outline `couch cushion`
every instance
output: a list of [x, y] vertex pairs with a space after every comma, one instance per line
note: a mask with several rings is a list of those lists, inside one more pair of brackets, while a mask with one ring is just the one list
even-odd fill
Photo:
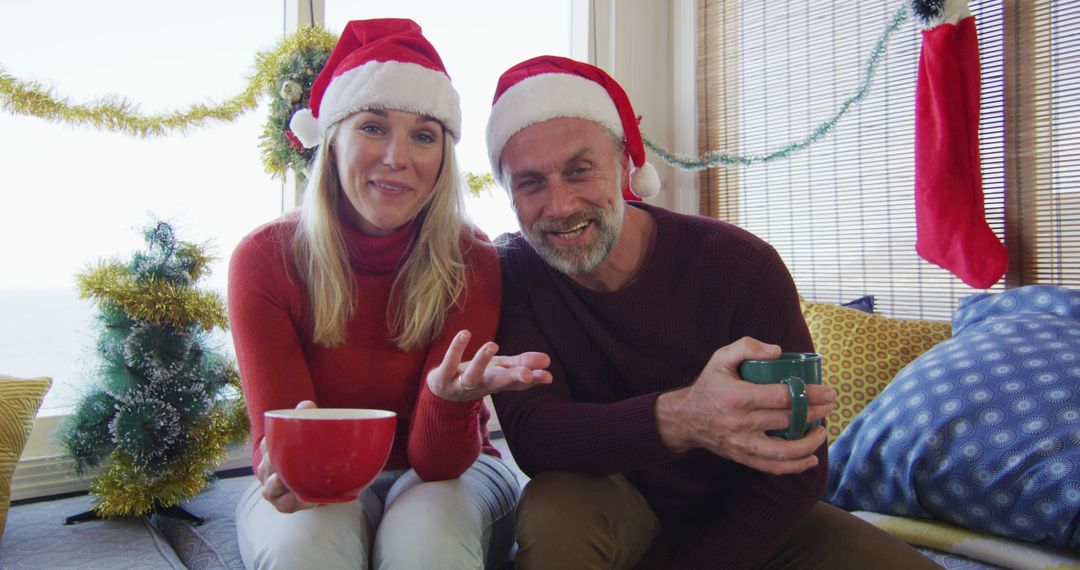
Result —
[[822, 355], [824, 383], [835, 388], [839, 394], [836, 407], [827, 420], [829, 442], [834, 442], [854, 418], [895, 377], [896, 373], [918, 356], [949, 337], [951, 328], [948, 322], [896, 319], [827, 303], [803, 302], [803, 312], [817, 352]]
[[178, 519], [154, 515], [154, 522], [160, 528], [183, 563], [191, 570], [218, 570], [243, 569], [244, 565], [240, 555], [235, 524], [235, 508], [242, 494], [254, 480], [254, 475], [222, 479], [215, 481], [190, 501], [182, 505], [186, 510], [204, 519], [206, 523], [196, 526]]
[[71, 525], [62, 524], [66, 517], [88, 511], [92, 505], [92, 497], [84, 495], [63, 499], [17, 505], [11, 508], [6, 535], [0, 545], [0, 568], [7, 570], [59, 570], [91, 568], [117, 570], [183, 570], [185, 567], [165, 539], [145, 517], [97, 520]]
[[954, 317], [954, 337], [931, 349], [898, 374], [895, 380], [858, 416], [830, 448], [830, 478], [825, 500], [846, 509], [942, 520], [955, 525], [1000, 536], [1077, 548], [1080, 544], [1080, 291], [1044, 286], [1029, 286], [994, 295], [978, 295], [964, 299]]
[[0, 374], [0, 540], [3, 537], [10, 499], [10, 484], [14, 471], [33, 426], [35, 416], [45, 395], [51, 384], [51, 378], [22, 379]]

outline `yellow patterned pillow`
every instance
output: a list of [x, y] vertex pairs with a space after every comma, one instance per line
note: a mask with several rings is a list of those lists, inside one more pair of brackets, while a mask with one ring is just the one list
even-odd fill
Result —
[[4, 531], [10, 500], [10, 483], [15, 468], [33, 426], [34, 418], [51, 383], [50, 378], [22, 379], [0, 375], [0, 538]]
[[817, 352], [823, 356], [823, 381], [837, 390], [839, 395], [836, 407], [827, 420], [830, 445], [854, 418], [873, 398], [877, 396], [902, 368], [935, 345], [951, 337], [951, 326], [949, 322], [889, 318], [827, 303], [803, 302], [803, 313]]

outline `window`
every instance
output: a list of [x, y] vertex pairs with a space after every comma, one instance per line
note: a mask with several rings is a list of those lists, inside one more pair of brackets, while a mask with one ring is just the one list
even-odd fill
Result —
[[[74, 275], [103, 257], [125, 259], [144, 245], [138, 232], [154, 215], [173, 222], [183, 240], [209, 242], [218, 259], [207, 286], [225, 294], [228, 257], [241, 237], [291, 206], [294, 188], [265, 174], [257, 144], [267, 113], [265, 103], [234, 123], [193, 129], [187, 134], [145, 140], [0, 112], [0, 131], [6, 140], [0, 162], [5, 174], [4, 223], [0, 225], [0, 328], [0, 372], [22, 376], [48, 375], [55, 379], [12, 485], [14, 499], [86, 489], [85, 483], [56, 468], [51, 432], [76, 403], [96, 371], [94, 306], [77, 298]], [[193, 103], [217, 102], [237, 94], [246, 86], [257, 52], [275, 47], [295, 20], [310, 21], [311, 12], [325, 3], [191, 0], [173, 5], [150, 4], [134, 0], [106, 0], [89, 4], [72, 0], [9, 3], [0, 9], [0, 71], [23, 81], [37, 81], [74, 103], [89, 103], [100, 97], [119, 94], [148, 114], [182, 109]], [[351, 18], [410, 17], [418, 21], [438, 48], [463, 100], [464, 127], [458, 155], [463, 171], [487, 172], [484, 130], [497, 75], [515, 62], [540, 53], [567, 54], [570, 42], [570, 0], [544, 4], [517, 0], [492, 4], [473, 14], [451, 3], [406, 0], [391, 5], [333, 0], [326, 2], [327, 28], [336, 34]], [[493, 188], [466, 203], [469, 215], [491, 237], [518, 227], [503, 191]], [[230, 466], [248, 465], [249, 458], [232, 458]], [[231, 351], [231, 342], [224, 334], [221, 348]]]
[[[228, 256], [244, 233], [281, 213], [282, 185], [263, 172], [257, 139], [267, 112], [260, 107], [231, 124], [194, 129], [185, 135], [146, 139], [47, 122], [41, 119], [0, 113], [0, 129], [5, 141], [0, 161], [4, 174], [4, 221], [0, 228], [0, 340], [0, 367], [4, 373], [25, 376], [49, 375], [55, 380], [41, 411], [45, 415], [63, 413], [77, 402], [82, 388], [94, 374], [94, 308], [76, 296], [74, 275], [98, 259], [125, 258], [144, 245], [138, 230], [149, 222], [151, 214], [173, 222], [183, 240], [209, 242], [218, 260], [205, 286], [224, 292]], [[146, 113], [168, 112], [201, 102], [224, 100], [244, 90], [258, 50], [270, 49], [282, 38], [283, 4], [258, 0], [227, 2], [196, 0], [167, 4], [117, 0], [88, 3], [75, 0], [4, 3], [0, 20], [0, 62], [5, 72], [23, 81], [37, 81], [74, 103], [87, 103], [108, 95], [122, 96]]]
[[[738, 169], [719, 169], [702, 174], [702, 211], [735, 222], [772, 243], [787, 262], [804, 297], [825, 301], [845, 301], [864, 294], [876, 295], [879, 309], [892, 316], [948, 319], [959, 297], [978, 292], [915, 254], [914, 169], [914, 94], [921, 35], [912, 17], [894, 35], [878, 67], [871, 94], [845, 116], [826, 138], [787, 159]], [[1077, 109], [1066, 96], [1080, 80], [1080, 67], [1064, 56], [1080, 44], [1080, 7], [1058, 2], [1007, 3], [972, 0], [980, 41], [983, 97], [980, 131], [986, 212], [990, 226], [1010, 250], [1010, 273], [994, 289], [1036, 282], [1080, 286], [1080, 190], [1076, 189], [1077, 167], [1068, 161], [1080, 148], [1076, 133]], [[702, 122], [700, 141], [704, 148], [750, 153], [774, 150], [811, 132], [857, 90], [873, 46], [900, 4], [890, 1], [838, 4], [816, 0], [780, 3], [748, 2], [701, 0], [698, 6]]]
[[[543, 54], [568, 56], [570, 52], [570, 0], [543, 2], [520, 0], [485, 2], [479, 10], [463, 9], [464, 4], [434, 0], [401, 0], [391, 3], [375, 3], [364, 0], [325, 0], [325, 27], [337, 35], [351, 19], [391, 17], [410, 18], [417, 22], [438, 52], [461, 98], [463, 121], [462, 138], [455, 149], [462, 172], [481, 174], [491, 171], [486, 149], [485, 132], [487, 119], [499, 75], [511, 66], [528, 58]], [[467, 215], [492, 239], [505, 232], [518, 231], [518, 226], [507, 196], [501, 188], [492, 188], [466, 200]]]
[[[95, 306], [77, 297], [74, 275], [99, 259], [126, 258], [143, 244], [138, 231], [154, 215], [173, 222], [182, 239], [209, 243], [218, 260], [206, 285], [224, 294], [228, 257], [242, 235], [281, 214], [284, 202], [282, 183], [264, 173], [257, 142], [267, 111], [262, 105], [235, 123], [192, 129], [189, 133], [147, 140], [0, 112], [0, 129], [7, 142], [0, 163], [5, 171], [4, 224], [0, 224], [0, 266], [7, 268], [0, 277], [0, 372], [23, 376], [51, 375], [55, 382], [42, 408], [42, 415], [62, 414], [76, 404], [83, 388], [95, 375]], [[0, 53], [4, 72], [24, 81], [37, 81], [73, 103], [88, 103], [105, 96], [122, 96], [147, 114], [182, 109], [193, 103], [224, 100], [245, 88], [257, 51], [273, 48], [285, 33], [284, 4], [257, 0], [225, 3], [197, 0], [162, 7], [132, 0], [112, 0], [90, 4], [70, 0], [5, 5], [0, 23]], [[326, 27], [336, 34], [351, 18], [410, 17], [418, 21], [439, 50], [462, 98], [464, 126], [458, 155], [463, 171], [483, 173], [489, 170], [483, 133], [496, 79], [511, 64], [540, 53], [568, 54], [570, 41], [570, 3], [503, 2], [472, 12], [444, 2], [412, 0], [387, 5], [345, 0], [326, 2]], [[493, 188], [467, 200], [467, 213], [490, 237], [518, 229], [504, 191]], [[49, 22], [47, 41], [40, 25], [30, 26], [26, 22]], [[223, 348], [230, 349], [229, 338], [221, 336]]]
[[1013, 263], [1011, 278], [1018, 284], [1053, 283], [1080, 289], [1080, 161], [1080, 100], [1075, 96], [1080, 84], [1080, 63], [1075, 55], [1080, 46], [1080, 4], [1073, 2], [1009, 2], [1003, 11], [1006, 34], [1005, 65], [1010, 81], [1005, 94], [1008, 202], [1008, 227]]

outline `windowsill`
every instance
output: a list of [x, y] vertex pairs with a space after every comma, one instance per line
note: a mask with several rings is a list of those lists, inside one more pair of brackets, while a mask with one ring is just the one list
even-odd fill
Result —
[[[36, 417], [34, 426], [12, 478], [10, 499], [14, 502], [86, 492], [95, 472], [89, 472], [80, 477], [75, 474], [72, 462], [56, 438], [56, 433], [61, 424], [70, 414], [71, 409], [56, 409], [44, 410]], [[239, 469], [250, 469], [251, 463], [250, 446], [245, 443], [237, 448], [232, 449], [224, 462], [216, 467], [216, 472], [221, 472]], [[502, 430], [491, 401], [489, 396], [485, 401], [492, 415], [488, 423], [489, 435], [493, 440], [503, 438]]]
[[[11, 486], [11, 501], [18, 501], [87, 491], [94, 472], [87, 473], [80, 477], [75, 474], [73, 463], [56, 439], [56, 433], [62, 422], [70, 414], [69, 410], [48, 410], [37, 416], [26, 446], [12, 477]], [[245, 444], [231, 450], [225, 461], [216, 467], [217, 471], [245, 468], [249, 468], [251, 464], [250, 446]]]

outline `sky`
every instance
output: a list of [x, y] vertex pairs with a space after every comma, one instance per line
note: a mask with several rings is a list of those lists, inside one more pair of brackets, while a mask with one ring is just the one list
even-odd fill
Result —
[[[154, 217], [173, 222], [181, 239], [205, 243], [219, 259], [207, 285], [223, 290], [227, 257], [243, 235], [282, 213], [281, 184], [262, 170], [257, 138], [267, 113], [264, 105], [234, 123], [195, 129], [183, 135], [147, 140], [0, 112], [0, 167], [5, 171], [0, 234], [0, 290], [73, 288], [75, 274], [100, 259], [126, 258], [143, 244], [138, 230]], [[283, 35], [282, 3], [265, 0], [187, 0], [181, 3], [138, 0], [4, 0], [0, 25], [0, 70], [23, 81], [36, 81], [75, 104], [108, 97], [125, 99], [144, 113], [164, 113], [198, 103], [222, 101], [242, 91], [254, 67], [255, 53], [273, 48]], [[512, 64], [541, 53], [568, 54], [570, 1], [478, 0], [467, 4], [429, 0], [398, 0], [390, 4], [362, 0], [326, 0], [326, 27], [336, 35], [348, 20], [373, 17], [410, 17], [417, 21], [440, 53], [462, 99], [464, 129], [457, 151], [462, 170], [480, 173], [490, 170], [482, 137], [497, 76]], [[503, 190], [495, 188], [479, 200], [468, 200], [468, 213], [490, 236], [517, 229]]]

